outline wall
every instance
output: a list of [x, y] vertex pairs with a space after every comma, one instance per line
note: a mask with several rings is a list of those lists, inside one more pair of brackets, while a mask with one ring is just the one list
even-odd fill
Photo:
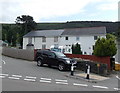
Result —
[[118, 61], [120, 64], [120, 39], [118, 42]]
[[35, 49], [41, 49], [42, 47], [42, 38], [40, 37], [35, 37], [34, 44]]
[[[42, 42], [42, 37], [32, 37], [32, 44], [34, 44], [34, 48], [37, 49], [42, 49], [42, 44], [45, 44], [46, 45], [46, 49], [50, 49], [51, 45], [58, 44], [60, 44], [58, 42], [54, 42], [54, 37], [48, 37], [46, 38], [46, 42]], [[28, 44], [28, 38], [26, 37], [27, 38], [23, 38], [23, 49], [26, 49], [26, 45]]]
[[28, 38], [23, 38], [23, 49], [26, 49], [26, 45], [28, 44]]
[[[70, 39], [66, 40], [65, 39], [66, 36], [63, 36], [61, 37], [59, 45], [62, 46], [71, 45], [72, 47], [72, 44], [80, 43], [83, 54], [84, 54], [85, 51], [87, 54], [88, 55], [92, 55], [93, 51], [93, 45], [95, 45], [96, 40], [94, 40], [94, 36], [90, 35], [92, 36], [88, 35], [82, 35], [80, 36], [68, 36], [68, 38]], [[76, 40], [76, 37], [79, 37], [79, 41]], [[101, 38], [102, 37], [106, 37], [104, 36], [98, 36]]]
[[4, 47], [2, 49], [2, 54], [8, 56], [12, 57], [17, 58], [28, 60], [33, 61], [34, 59], [34, 50], [29, 50], [21, 49], [17, 49]]
[[104, 63], [108, 65], [108, 69], [110, 70], [111, 69], [110, 62], [110, 57], [99, 57], [92, 55], [85, 55], [71, 54], [64, 54], [68, 57], [73, 58], [79, 58], [91, 60], [97, 62]]
[[[76, 36], [70, 36], [67, 37], [70, 39], [66, 40], [65, 39], [66, 36], [60, 36], [58, 42], [54, 42], [54, 36], [52, 37], [46, 37], [46, 42], [42, 42], [42, 37], [32, 37], [32, 44], [34, 44], [34, 48], [37, 49], [42, 49], [42, 44], [45, 44], [46, 45], [46, 49], [50, 49], [51, 45], [58, 44], [60, 46], [62, 46], [66, 48], [66, 45], [71, 45], [67, 47], [71, 47], [68, 49], [71, 49], [70, 52], [67, 52], [65, 49], [65, 53], [69, 53], [72, 54], [72, 48], [71, 50], [72, 44], [80, 43], [83, 54], [84, 54], [85, 51], [87, 54], [88, 55], [92, 55], [93, 51], [93, 45], [95, 45], [96, 40], [94, 40], [94, 36], [84, 35], [81, 36], [77, 36], [78, 37], [80, 38], [78, 42], [76, 39]], [[23, 49], [26, 49], [26, 45], [28, 44], [28, 38], [24, 38], [23, 41]], [[106, 37], [104, 36], [99, 36], [102, 37]]]
[[120, 63], [120, 40], [117, 40], [116, 45], [117, 43], [117, 54], [115, 56], [115, 61]]

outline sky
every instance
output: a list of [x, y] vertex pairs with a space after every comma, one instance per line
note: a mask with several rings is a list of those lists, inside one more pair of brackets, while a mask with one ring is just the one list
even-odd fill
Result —
[[0, 23], [15, 23], [15, 21], [18, 16], [25, 15], [29, 15], [33, 17], [35, 22], [39, 23], [46, 22], [59, 22], [76, 21], [114, 21], [112, 22], [118, 21], [118, 3], [120, 0], [0, 0]]

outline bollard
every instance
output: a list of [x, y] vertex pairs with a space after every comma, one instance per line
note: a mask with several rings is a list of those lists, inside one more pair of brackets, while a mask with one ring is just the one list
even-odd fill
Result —
[[71, 76], [74, 76], [74, 64], [72, 62], [71, 69]]
[[87, 73], [86, 79], [89, 79], [90, 70], [90, 66], [88, 64]]

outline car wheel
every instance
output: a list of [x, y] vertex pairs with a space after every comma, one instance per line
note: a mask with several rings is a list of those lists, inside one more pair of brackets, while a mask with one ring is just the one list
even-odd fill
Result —
[[42, 66], [43, 64], [41, 59], [38, 59], [37, 62], [37, 66]]
[[58, 69], [61, 71], [64, 71], [65, 69], [65, 64], [61, 63], [58, 65]]

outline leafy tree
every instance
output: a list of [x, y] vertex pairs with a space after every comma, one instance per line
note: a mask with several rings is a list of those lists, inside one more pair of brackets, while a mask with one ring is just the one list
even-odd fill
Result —
[[114, 42], [116, 39], [115, 35], [111, 34], [107, 34], [106, 37], [108, 39], [112, 39]]
[[81, 49], [80, 44], [76, 43], [78, 44], [72, 45], [72, 54], [82, 54], [82, 53]]
[[21, 15], [23, 16], [19, 16], [15, 19], [17, 20], [15, 21], [18, 26], [20, 27], [19, 35], [19, 39], [18, 42], [19, 40], [21, 47], [23, 43], [22, 44], [23, 40], [23, 36], [29, 32], [36, 29], [36, 25], [37, 25], [35, 21], [34, 21], [32, 16], [26, 15]]
[[15, 22], [17, 22], [15, 23], [22, 26], [22, 30], [24, 30], [24, 34], [25, 34], [35, 29], [37, 24], [36, 23], [33, 19], [33, 17], [28, 15], [21, 15], [23, 16], [19, 16], [17, 17]]
[[95, 46], [94, 52], [93, 50], [94, 55], [99, 56], [111, 56], [111, 57], [115, 55], [117, 53], [117, 49], [115, 41], [113, 38], [114, 37], [110, 37], [113, 35], [107, 35], [106, 39], [104, 38], [100, 38], [96, 41]]

